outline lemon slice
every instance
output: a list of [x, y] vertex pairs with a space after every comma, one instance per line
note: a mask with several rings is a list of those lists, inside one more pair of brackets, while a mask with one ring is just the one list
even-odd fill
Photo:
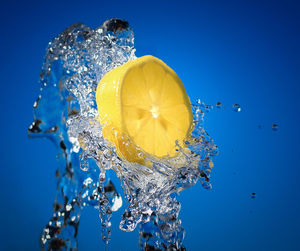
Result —
[[141, 151], [145, 153], [159, 158], [166, 157], [175, 157], [178, 153], [176, 150], [176, 140], [182, 147], [184, 141], [189, 138], [192, 128], [192, 114], [190, 101], [187, 95], [183, 85], [176, 73], [161, 60], [152, 56], [148, 55], [131, 61], [106, 73], [99, 83], [96, 92], [96, 100], [98, 108], [100, 122], [104, 128], [102, 130], [104, 138], [111, 142], [116, 148], [118, 154], [129, 161], [143, 163], [143, 158], [140, 153]]

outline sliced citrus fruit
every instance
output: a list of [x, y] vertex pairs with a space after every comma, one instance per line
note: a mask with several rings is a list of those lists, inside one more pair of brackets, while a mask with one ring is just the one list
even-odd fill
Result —
[[103, 127], [103, 136], [115, 146], [118, 154], [129, 161], [143, 163], [143, 158], [138, 152], [142, 151], [146, 153], [159, 158], [164, 157], [175, 157], [178, 153], [176, 150], [176, 140], [182, 147], [184, 141], [189, 138], [192, 128], [192, 114], [190, 101], [182, 83], [176, 73], [161, 60], [149, 55], [128, 62], [121, 66], [116, 68], [105, 74], [98, 85], [96, 93], [96, 100], [98, 108], [100, 122]]

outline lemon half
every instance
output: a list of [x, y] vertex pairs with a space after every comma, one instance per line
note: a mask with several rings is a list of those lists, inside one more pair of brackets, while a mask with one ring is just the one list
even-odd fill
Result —
[[128, 62], [106, 73], [99, 83], [96, 92], [96, 99], [99, 115], [99, 120], [103, 127], [102, 130], [104, 138], [113, 144], [116, 148], [118, 154], [129, 161], [143, 163], [143, 158], [139, 152], [141, 151], [159, 158], [166, 157], [175, 157], [178, 153], [176, 150], [176, 140], [183, 147], [184, 143], [191, 135], [193, 117], [189, 98], [181, 81], [175, 72], [162, 61], [155, 57], [148, 55]]

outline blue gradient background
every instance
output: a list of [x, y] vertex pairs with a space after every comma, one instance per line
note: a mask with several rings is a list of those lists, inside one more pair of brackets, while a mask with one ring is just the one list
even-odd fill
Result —
[[[299, 103], [300, 67], [299, 58], [300, 32], [299, 1], [166, 1], [85, 1], [46, 1], [2, 2], [0, 10], [1, 28], [0, 48], [1, 62], [1, 124], [1, 156], [0, 193], [1, 205], [0, 250], [39, 250], [39, 234], [51, 215], [56, 186], [54, 175], [56, 167], [56, 151], [51, 142], [44, 139], [28, 140], [27, 129], [32, 120], [32, 105], [39, 92], [38, 78], [47, 42], [74, 22], [82, 22], [91, 27], [97, 27], [109, 17], [127, 18], [134, 30], [137, 55], [151, 54], [162, 59], [176, 71], [183, 81], [192, 100], [199, 98], [208, 104], [223, 103], [225, 108], [221, 110], [215, 109], [206, 116], [205, 128], [219, 146], [220, 154], [215, 159], [215, 168], [212, 173], [213, 191], [204, 190], [199, 184], [181, 193], [179, 198], [182, 203], [181, 217], [186, 233], [185, 245], [188, 250], [300, 250], [300, 190]], [[100, 236], [100, 225], [97, 211], [90, 208], [83, 211], [79, 231], [79, 251], [104, 249]], [[121, 212], [117, 212], [113, 217], [112, 243], [109, 250], [138, 250], [138, 234], [121, 232], [118, 228]], [[231, 112], [232, 103], [239, 103], [243, 109], [240, 113]], [[272, 123], [278, 123], [280, 129], [276, 132], [271, 129]], [[251, 192], [257, 193], [256, 199], [251, 199]]]

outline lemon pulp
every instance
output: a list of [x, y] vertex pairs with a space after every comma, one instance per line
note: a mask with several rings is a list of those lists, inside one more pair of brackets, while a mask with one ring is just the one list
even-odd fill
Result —
[[142, 163], [142, 157], [137, 153], [141, 150], [148, 154], [158, 157], [174, 157], [177, 155], [176, 146], [176, 141], [183, 147], [184, 143], [190, 136], [192, 125], [192, 114], [190, 101], [187, 95], [183, 85], [176, 73], [161, 60], [149, 55], [128, 62], [121, 66], [116, 68], [105, 74], [98, 85], [96, 93], [96, 100], [98, 108], [100, 122], [103, 127], [103, 136], [115, 146], [119, 155], [129, 161]]

